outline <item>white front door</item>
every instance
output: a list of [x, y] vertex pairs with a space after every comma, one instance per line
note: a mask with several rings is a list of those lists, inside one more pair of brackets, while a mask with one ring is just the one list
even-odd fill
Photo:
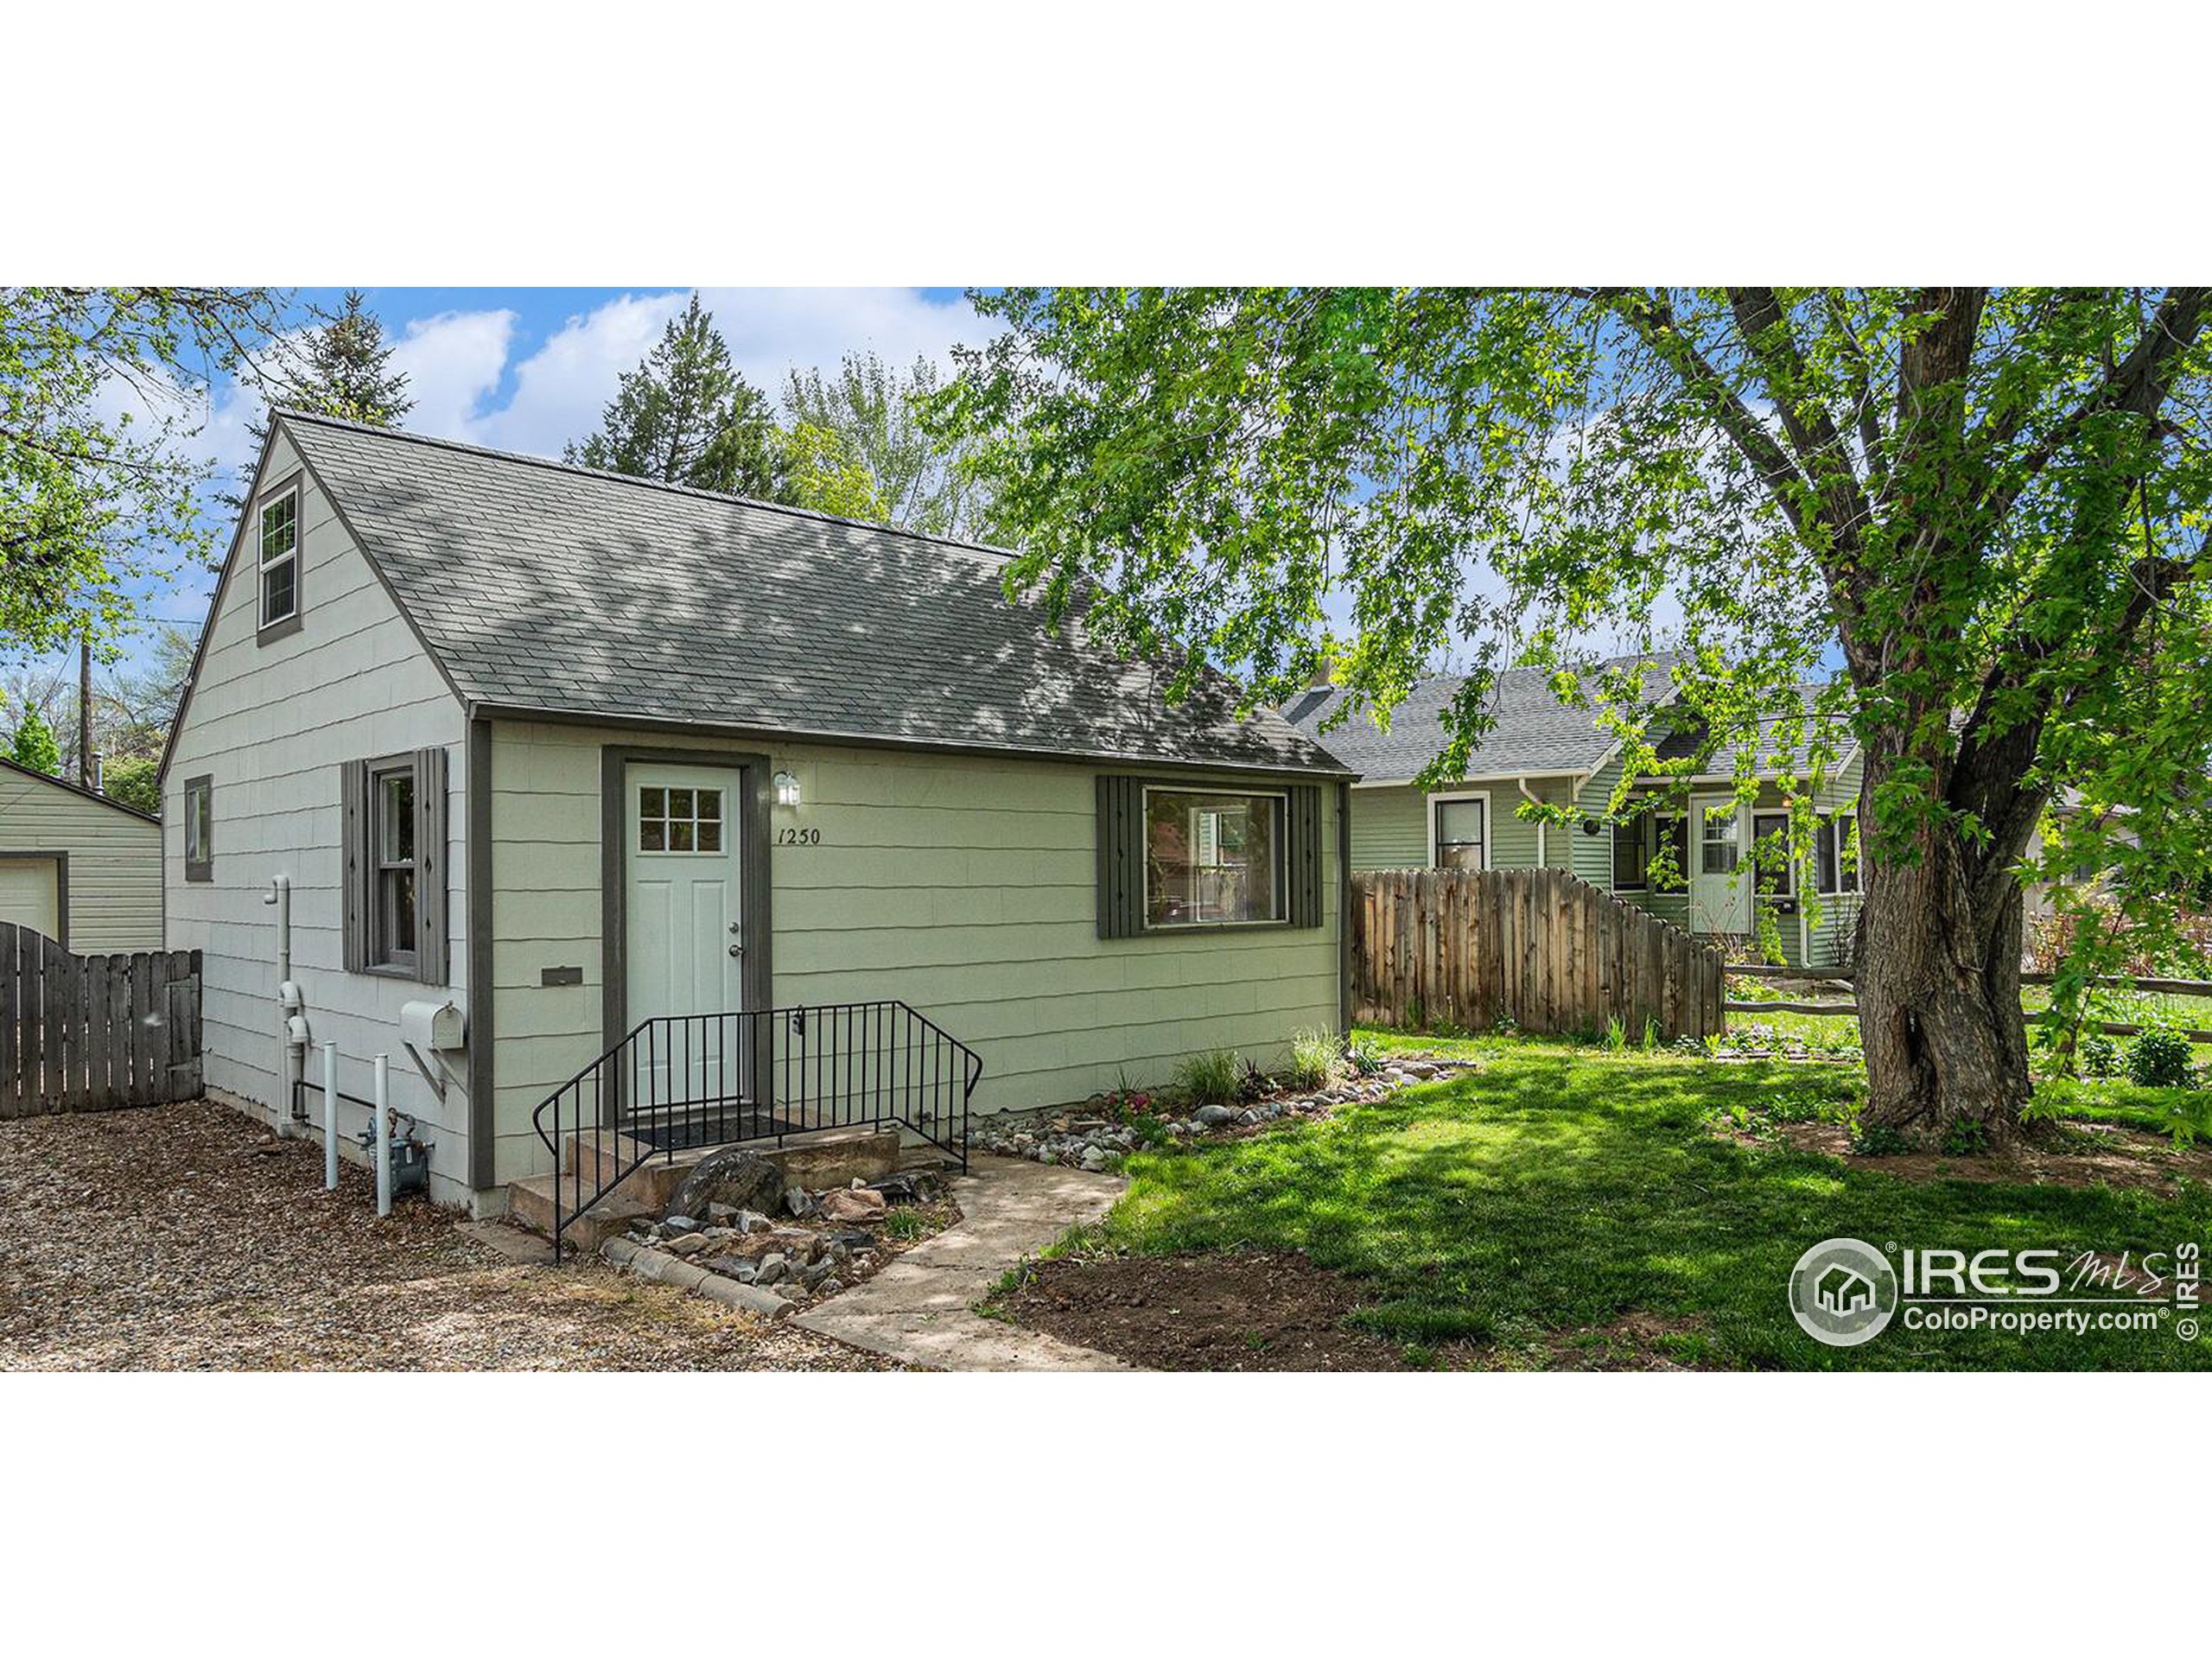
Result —
[[1752, 881], [1744, 845], [1745, 816], [1732, 795], [1691, 797], [1689, 897], [1689, 923], [1693, 932], [1748, 935], [1751, 930]]
[[739, 1093], [745, 1037], [741, 1019], [743, 938], [739, 839], [741, 772], [726, 768], [631, 764], [626, 777], [626, 934], [627, 1017], [632, 1029], [649, 1019], [662, 1021], [640, 1044], [638, 1106], [642, 1109], [734, 1099]]

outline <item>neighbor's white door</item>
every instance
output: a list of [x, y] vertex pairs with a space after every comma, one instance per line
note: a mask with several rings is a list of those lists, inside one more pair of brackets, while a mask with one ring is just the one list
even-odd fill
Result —
[[633, 764], [626, 769], [626, 935], [627, 1014], [632, 1028], [649, 1019], [665, 1019], [647, 1044], [639, 1065], [639, 1107], [734, 1099], [740, 1092], [744, 1022], [728, 1017], [741, 1010], [743, 931], [738, 823], [740, 773], [734, 769]]
[[57, 940], [61, 937], [58, 861], [50, 857], [0, 856], [0, 920], [28, 927]]
[[1694, 932], [1748, 935], [1751, 930], [1752, 879], [1744, 842], [1745, 816], [1730, 796], [1691, 797], [1691, 830], [1689, 887], [1690, 926]]

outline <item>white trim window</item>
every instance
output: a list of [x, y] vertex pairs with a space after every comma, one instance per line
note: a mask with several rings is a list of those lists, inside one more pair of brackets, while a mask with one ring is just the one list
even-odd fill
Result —
[[1465, 791], [1430, 796], [1428, 807], [1429, 862], [1433, 868], [1478, 871], [1489, 869], [1488, 837], [1490, 795], [1488, 791]]
[[1282, 923], [1287, 921], [1287, 796], [1272, 793], [1222, 792], [1147, 787], [1143, 792], [1145, 835], [1144, 924], [1147, 930], [1190, 926]]
[[299, 613], [299, 546], [301, 492], [296, 485], [261, 503], [257, 524], [258, 558], [259, 628], [266, 630], [296, 620]]
[[1859, 855], [1856, 812], [1843, 812], [1823, 817], [1816, 827], [1815, 842], [1818, 893], [1827, 897], [1860, 892]]

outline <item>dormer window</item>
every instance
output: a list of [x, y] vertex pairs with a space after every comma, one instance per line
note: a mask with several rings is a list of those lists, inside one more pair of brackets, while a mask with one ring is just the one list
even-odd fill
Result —
[[300, 607], [299, 553], [301, 493], [296, 483], [262, 500], [257, 512], [259, 631], [264, 638], [278, 629], [288, 632], [298, 624]]

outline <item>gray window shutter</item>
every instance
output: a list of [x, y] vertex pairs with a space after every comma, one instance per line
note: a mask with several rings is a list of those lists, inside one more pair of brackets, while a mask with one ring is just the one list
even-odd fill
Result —
[[417, 979], [429, 985], [445, 985], [448, 981], [449, 938], [447, 880], [448, 836], [447, 753], [442, 747], [417, 750], [415, 760], [416, 882], [416, 886]]
[[1098, 928], [1101, 938], [1131, 937], [1142, 931], [1144, 855], [1141, 779], [1102, 775], [1097, 779]]
[[352, 761], [341, 766], [343, 956], [346, 970], [357, 973], [366, 971], [368, 951], [366, 899], [368, 888], [367, 766], [365, 761]]
[[1288, 919], [1294, 927], [1319, 927], [1323, 921], [1321, 791], [1318, 785], [1294, 785], [1288, 791], [1287, 849], [1289, 877]]

